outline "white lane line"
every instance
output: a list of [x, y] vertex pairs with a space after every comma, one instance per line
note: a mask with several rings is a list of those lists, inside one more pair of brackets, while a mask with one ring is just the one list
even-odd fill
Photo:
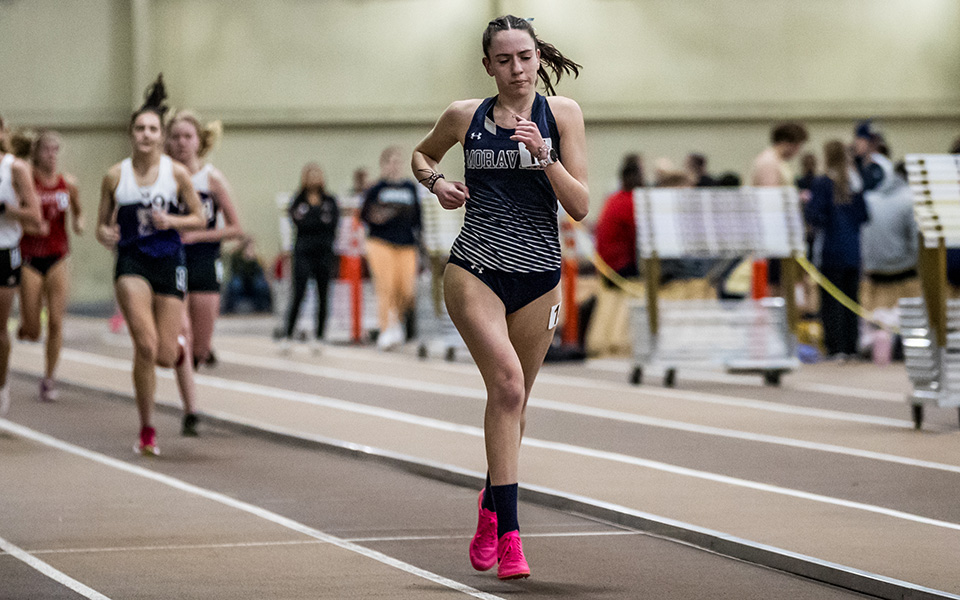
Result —
[[[960, 466], [841, 446], [797, 439], [701, 425], [581, 405], [537, 398], [530, 398], [529, 405], [535, 408], [686, 432], [843, 455], [915, 467], [938, 470], [960, 474]], [[328, 377], [347, 380], [365, 384], [378, 384], [416, 391], [445, 394], [484, 400], [485, 392], [459, 386], [428, 383], [396, 377], [374, 376], [368, 374], [344, 372], [340, 370], [269, 358], [256, 361], [247, 355], [230, 352], [220, 352], [224, 360], [251, 366], [259, 366], [321, 377]], [[902, 421], [900, 427], [913, 428], [912, 422]], [[540, 374], [539, 379], [551, 379], [550, 375]], [[563, 376], [551, 376], [554, 380]]]
[[[783, 487], [686, 468], [632, 456], [562, 443], [525, 437], [524, 445], [585, 457], [620, 463], [723, 484], [864, 511], [943, 528], [960, 530], [960, 525], [873, 505], [840, 499]], [[482, 439], [484, 434], [482, 428], [448, 422], [412, 414], [342, 400], [213, 377], [197, 375], [196, 379], [198, 383], [224, 390], [259, 395], [384, 419], [442, 431], [460, 434]], [[114, 359], [69, 350], [70, 358], [76, 357], [89, 364], [113, 368], [130, 369], [130, 361]], [[173, 377], [169, 371], [160, 371], [160, 376]]]
[[751, 409], [777, 413], [898, 428], [911, 429], [913, 425], [912, 421], [862, 414], [784, 404], [766, 401], [685, 390], [679, 390], [667, 388], [645, 391], [623, 384], [617, 384], [548, 373], [542, 373], [537, 377], [538, 382], [579, 387], [590, 390], [605, 390], [620, 393], [631, 391], [639, 395], [650, 395], [687, 401]]
[[0, 428], [10, 433], [104, 465], [166, 485], [175, 489], [207, 499], [253, 515], [286, 528], [395, 568], [401, 571], [483, 600], [505, 600], [500, 597], [487, 593], [381, 553], [347, 541], [249, 503], [238, 500], [223, 494], [202, 488], [167, 475], [162, 474], [80, 447], [0, 418]]
[[108, 597], [74, 579], [8, 541], [0, 537], [0, 550], [16, 558], [47, 577], [83, 596], [92, 600], [110, 600]]
[[523, 444], [564, 453], [642, 467], [678, 475], [764, 492], [873, 513], [922, 524], [960, 531], [960, 524], [925, 517], [879, 506], [836, 498], [768, 484], [691, 469], [621, 454], [591, 449], [562, 443], [525, 438]]
[[[651, 394], [684, 400], [762, 410], [771, 412], [908, 429], [914, 428], [912, 421], [837, 411], [779, 404], [771, 402], [687, 391], [664, 389], [648, 392], [613, 383], [545, 373], [540, 373], [537, 382], [580, 387], [593, 391], [602, 390], [646, 396]], [[218, 356], [221, 360], [245, 366], [250, 366], [371, 385], [378, 385], [413, 391], [486, 400], [485, 390], [463, 386], [430, 382], [381, 374], [351, 371], [338, 368], [326, 367], [278, 358], [250, 355], [228, 351], [219, 351]], [[537, 406], [544, 400], [532, 396], [527, 404]]]
[[545, 400], [540, 400], [541, 407], [561, 412], [569, 412], [582, 415], [693, 433], [782, 446], [814, 451], [819, 451], [909, 466], [938, 470], [960, 474], [960, 466], [841, 446], [783, 437], [700, 425], [596, 408], [573, 405]]
[[[820, 409], [731, 396], [664, 388], [652, 390], [600, 380], [541, 372], [537, 378], [538, 383], [577, 387], [592, 391], [602, 390], [648, 398], [654, 396], [778, 413], [907, 429], [913, 429], [913, 421], [824, 409]], [[370, 373], [323, 366], [282, 358], [260, 355], [256, 356], [230, 351], [217, 351], [220, 360], [246, 366], [251, 366], [370, 385], [380, 385], [413, 391], [486, 400], [485, 390], [479, 388], [428, 382], [382, 374], [374, 376]], [[356, 350], [345, 351], [340, 349], [340, 354], [361, 355], [367, 361], [409, 366], [417, 363], [400, 357], [377, 355], [372, 359], [367, 352]], [[474, 375], [477, 371], [474, 366], [451, 365], [446, 363], [430, 365], [435, 370]], [[115, 340], [112, 345], [130, 347], [130, 340]], [[897, 403], [905, 403], [905, 395], [896, 394]], [[855, 390], [860, 397], [867, 397], [870, 392]], [[533, 396], [528, 403], [535, 407], [539, 399]], [[836, 386], [826, 386], [822, 391], [829, 394], [829, 389], [836, 391]], [[818, 384], [807, 384], [813, 392]]]
[[873, 390], [852, 388], [841, 386], [812, 382], [790, 382], [787, 387], [790, 389], [840, 396], [902, 404], [906, 403], [907, 399], [907, 392], [892, 392]]
[[[314, 539], [300, 540], [203, 544], [167, 545], [111, 547], [65, 548], [31, 550], [29, 555], [86, 554], [128, 552], [152, 552], [220, 549], [236, 549], [312, 545], [322, 545], [328, 542]], [[432, 536], [394, 536], [348, 537], [340, 538], [347, 542], [360, 544], [365, 543], [419, 541], [470, 540], [471, 535], [436, 535]], [[644, 532], [628, 530], [616, 530], [614, 531], [590, 531], [578, 532], [524, 533], [523, 538], [564, 538], [642, 535]], [[0, 557], [8, 553], [0, 552]]]
[[[617, 453], [533, 438], [525, 436], [523, 445], [594, 459], [619, 463], [722, 484], [878, 514], [908, 521], [960, 531], [960, 524], [943, 521], [879, 506], [836, 498], [773, 485], [678, 466]], [[218, 389], [258, 395], [349, 412], [482, 439], [484, 435], [482, 428], [448, 422], [412, 414], [335, 399], [248, 383], [226, 380], [209, 376], [197, 376], [197, 382]], [[81, 357], [93, 365], [130, 369], [130, 362], [118, 359], [111, 359], [95, 355]], [[165, 376], [172, 377], [171, 372], [162, 372]], [[70, 350], [71, 356], [79, 352]], [[256, 424], [256, 420], [244, 422]]]
[[[543, 533], [531, 533], [527, 531], [523, 531], [523, 538], [559, 538], [592, 537], [619, 536], [644, 535], [644, 532], [636, 531], [622, 530], [620, 531], [565, 532]], [[471, 539], [471, 536], [459, 536], [455, 535], [443, 536], [438, 535], [436, 536], [412, 536], [378, 537], [349, 538], [349, 541], [360, 543], [373, 542], [421, 541], [452, 540], [464, 540]]]
[[122, 552], [148, 552], [194, 550], [244, 548], [284, 546], [307, 545], [321, 545], [327, 542], [314, 539], [306, 540], [273, 541], [269, 542], [246, 542], [211, 544], [165, 545], [141, 546], [75, 548], [30, 550], [32, 555], [45, 554], [105, 553]]

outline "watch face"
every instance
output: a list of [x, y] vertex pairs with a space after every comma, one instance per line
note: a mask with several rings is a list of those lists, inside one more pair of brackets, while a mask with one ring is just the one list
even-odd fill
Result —
[[559, 157], [557, 152], [555, 148], [550, 148], [549, 153], [549, 158], [551, 162], [555, 162], [559, 160]]

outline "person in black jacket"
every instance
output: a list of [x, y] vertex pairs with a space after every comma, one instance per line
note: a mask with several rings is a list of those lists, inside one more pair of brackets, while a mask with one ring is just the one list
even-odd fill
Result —
[[316, 341], [314, 351], [318, 350], [323, 339], [328, 309], [328, 290], [330, 279], [336, 265], [336, 258], [333, 249], [339, 218], [339, 210], [336, 199], [325, 191], [325, 179], [321, 167], [315, 163], [309, 163], [302, 168], [301, 187], [291, 204], [288, 211], [296, 231], [296, 239], [293, 252], [293, 291], [286, 320], [285, 337], [281, 344], [281, 350], [289, 351], [289, 341], [292, 336], [306, 290], [308, 279], [312, 277], [316, 281], [317, 295]]

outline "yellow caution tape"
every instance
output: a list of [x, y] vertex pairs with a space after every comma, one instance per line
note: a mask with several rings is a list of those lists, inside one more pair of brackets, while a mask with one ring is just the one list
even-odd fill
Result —
[[825, 291], [833, 297], [845, 307], [863, 319], [877, 327], [888, 331], [895, 334], [901, 333], [899, 327], [890, 326], [879, 322], [873, 318], [871, 313], [862, 306], [850, 298], [840, 290], [831, 282], [802, 254], [798, 254], [793, 257], [797, 262], [818, 285]]
[[[874, 319], [869, 311], [846, 295], [830, 281], [801, 253], [793, 257], [804, 271], [825, 291], [836, 299], [842, 305], [860, 317], [877, 327], [895, 334], [901, 333], [899, 327], [889, 326]], [[645, 298], [645, 291], [644, 287], [628, 280], [620, 275], [600, 257], [593, 245], [590, 255], [590, 261], [598, 271], [624, 292], [633, 297]], [[575, 227], [585, 231], [583, 224], [571, 219]], [[592, 244], [588, 235], [584, 237]]]
[[[591, 245], [590, 260], [597, 270], [621, 290], [631, 296], [641, 298], [645, 298], [645, 287], [630, 281], [620, 275], [607, 263], [600, 257], [596, 250], [596, 247], [589, 235], [585, 235], [584, 239]], [[586, 230], [583, 224], [574, 220], [572, 217], [567, 216], [571, 223], [578, 229], [585, 232]]]

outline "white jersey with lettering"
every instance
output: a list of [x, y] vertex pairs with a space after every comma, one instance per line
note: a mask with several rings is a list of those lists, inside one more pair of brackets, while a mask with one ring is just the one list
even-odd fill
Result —
[[[0, 203], [9, 207], [19, 207], [20, 202], [13, 185], [13, 179], [12, 168], [15, 158], [13, 154], [4, 154], [0, 160]], [[8, 212], [5, 210], [0, 216], [0, 249], [10, 249], [18, 246], [22, 235], [22, 228], [19, 220], [10, 217]]]
[[176, 230], [157, 230], [154, 225], [153, 212], [181, 213], [178, 185], [173, 174], [173, 162], [169, 156], [161, 155], [157, 178], [152, 184], [145, 186], [138, 186], [130, 157], [121, 162], [121, 176], [114, 194], [117, 207], [117, 220], [120, 227], [120, 240], [118, 245], [121, 249], [135, 248], [150, 256], [158, 257], [171, 256], [181, 251], [182, 245], [179, 234]]
[[[198, 171], [192, 175], [192, 183], [200, 201], [201, 209], [201, 214], [204, 220], [206, 230], [214, 230], [218, 227], [219, 208], [217, 200], [212, 194], [210, 186], [210, 174], [213, 168], [212, 164], [207, 163]], [[213, 260], [220, 256], [221, 241], [213, 242], [200, 242], [184, 245], [188, 256], [203, 257]]]

